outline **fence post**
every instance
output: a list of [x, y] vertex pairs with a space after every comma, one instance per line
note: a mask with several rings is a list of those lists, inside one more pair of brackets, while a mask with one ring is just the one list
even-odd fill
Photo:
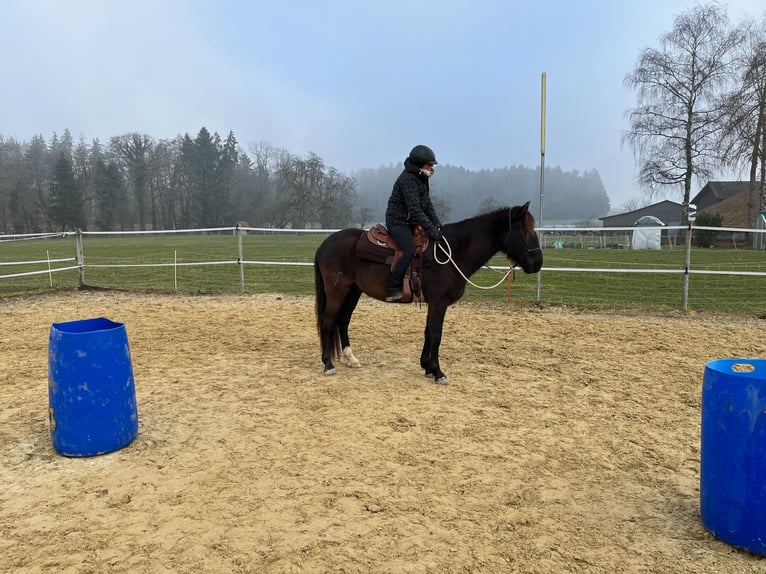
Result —
[[82, 232], [79, 228], [76, 231], [76, 255], [78, 268], [79, 278], [79, 287], [85, 287], [85, 276], [84, 253]]
[[691, 254], [692, 236], [692, 222], [688, 221], [685, 239], [685, 254], [684, 271], [682, 287], [682, 311], [688, 311], [689, 274]]
[[240, 289], [240, 293], [244, 294], [245, 290], [244, 277], [244, 268], [243, 249], [243, 245], [242, 236], [247, 232], [239, 229], [239, 225], [237, 223], [236, 232], [238, 239], [238, 261], [239, 273]]

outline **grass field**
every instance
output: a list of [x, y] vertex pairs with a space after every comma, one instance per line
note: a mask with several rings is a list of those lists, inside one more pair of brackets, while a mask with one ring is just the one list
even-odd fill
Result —
[[[174, 235], [86, 236], [83, 245], [85, 260], [85, 284], [91, 287], [212, 293], [241, 291], [237, 238], [230, 234]], [[664, 248], [660, 251], [564, 248], [545, 250], [545, 264], [541, 277], [541, 301], [545, 303], [592, 307], [630, 307], [677, 309], [681, 307], [682, 290], [683, 250]], [[248, 235], [242, 238], [242, 258], [244, 262], [244, 290], [248, 293], [275, 292], [289, 294], [313, 294], [313, 270], [312, 265], [314, 251], [325, 236], [321, 234], [280, 235]], [[0, 277], [36, 271], [42, 274], [0, 278], [0, 296], [77, 287], [79, 270], [55, 271], [76, 265], [76, 242], [71, 236], [66, 238], [0, 243]], [[709, 275], [692, 273], [689, 280], [689, 309], [731, 313], [766, 314], [766, 276]], [[693, 249], [691, 261], [692, 271], [747, 272], [766, 272], [766, 252], [746, 249]], [[511, 281], [489, 291], [468, 286], [466, 299], [477, 300], [531, 302], [536, 300], [537, 278], [517, 271]], [[503, 276], [499, 271], [481, 270], [471, 280], [485, 286], [494, 284]], [[491, 266], [506, 267], [508, 262], [498, 255], [489, 262]], [[66, 259], [50, 264], [52, 273], [48, 273], [48, 260]], [[652, 273], [629, 272], [637, 269], [657, 271]], [[18, 261], [35, 261], [39, 263], [20, 265]], [[593, 269], [608, 269], [620, 272], [588, 271]]]

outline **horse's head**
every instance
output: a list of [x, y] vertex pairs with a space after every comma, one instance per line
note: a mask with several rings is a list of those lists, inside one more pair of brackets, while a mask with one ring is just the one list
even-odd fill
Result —
[[523, 205], [509, 208], [509, 230], [504, 241], [503, 250], [512, 262], [521, 267], [525, 273], [537, 273], [543, 265], [543, 256], [538, 237], [535, 231], [535, 219], [529, 211], [529, 201]]

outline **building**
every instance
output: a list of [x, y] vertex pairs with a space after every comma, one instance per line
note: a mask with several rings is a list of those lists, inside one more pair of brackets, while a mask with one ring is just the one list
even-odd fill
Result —
[[[749, 228], [748, 217], [749, 181], [723, 181], [717, 182], [711, 181], [706, 184], [690, 202], [697, 206], [698, 213], [718, 213], [723, 217], [722, 226], [727, 227]], [[756, 212], [760, 205], [755, 205]]]
[[691, 203], [697, 205], [698, 213], [735, 195], [742, 192], [747, 192], [749, 183], [741, 181], [710, 181], [691, 199]]
[[667, 226], [676, 226], [681, 225], [682, 217], [682, 204], [667, 200], [666, 200], [631, 211], [615, 215], [599, 217], [604, 227], [629, 227], [634, 226], [635, 222], [642, 217], [647, 216], [656, 217]]

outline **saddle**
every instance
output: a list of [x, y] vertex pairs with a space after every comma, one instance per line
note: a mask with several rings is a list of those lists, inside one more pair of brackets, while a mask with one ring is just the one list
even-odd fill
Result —
[[[391, 271], [402, 256], [402, 251], [383, 225], [378, 223], [365, 233], [362, 233], [357, 244], [357, 256], [361, 259], [389, 265]], [[429, 266], [432, 261], [432, 256], [428, 249], [430, 242], [429, 236], [419, 224], [413, 230], [413, 236], [415, 244], [415, 254], [405, 275], [403, 283], [404, 298], [400, 302], [410, 302], [415, 297], [420, 298], [421, 292], [421, 285], [419, 272], [421, 268]]]

